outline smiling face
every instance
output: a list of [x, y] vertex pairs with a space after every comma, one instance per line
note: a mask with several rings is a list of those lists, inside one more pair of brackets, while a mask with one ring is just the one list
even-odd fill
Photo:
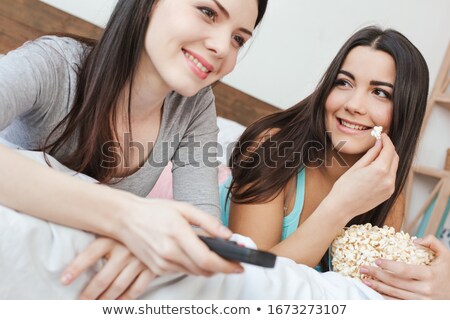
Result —
[[396, 71], [394, 59], [388, 53], [365, 46], [359, 46], [352, 49], [347, 56], [337, 76], [334, 86], [326, 100], [325, 107], [326, 111], [325, 120], [326, 129], [331, 136], [332, 143], [335, 147], [342, 141], [347, 141], [341, 151], [345, 154], [362, 154], [374, 145], [375, 139], [370, 135], [374, 126], [383, 126], [383, 132], [388, 133], [391, 122], [393, 109], [392, 97]]
[[150, 70], [168, 90], [173, 90], [184, 96], [191, 96], [195, 94], [201, 89], [213, 83], [232, 71], [235, 66], [239, 50], [243, 44], [251, 38], [258, 12], [257, 0], [158, 0], [151, 11], [150, 21], [145, 40], [145, 50], [149, 59]]

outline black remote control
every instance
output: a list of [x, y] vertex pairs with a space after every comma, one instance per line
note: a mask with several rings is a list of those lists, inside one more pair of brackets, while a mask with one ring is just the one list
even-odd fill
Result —
[[222, 257], [229, 260], [252, 264], [268, 268], [272, 268], [275, 266], [276, 258], [277, 256], [271, 253], [263, 251], [251, 249], [241, 246], [233, 241], [226, 240], [219, 238], [214, 238], [203, 236], [198, 237], [213, 251]]

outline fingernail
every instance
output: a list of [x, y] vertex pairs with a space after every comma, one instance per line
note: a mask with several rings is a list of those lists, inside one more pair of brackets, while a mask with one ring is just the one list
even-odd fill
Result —
[[416, 239], [412, 242], [417, 243], [419, 244], [423, 242], [423, 239], [422, 238], [418, 238]]
[[244, 269], [242, 268], [236, 268], [234, 271], [234, 273], [243, 273], [244, 271]]
[[369, 287], [371, 287], [372, 286], [370, 282], [366, 280], [362, 280], [363, 283]]
[[376, 260], [375, 263], [377, 266], [381, 266], [382, 262], [381, 260]]
[[69, 284], [73, 277], [73, 275], [71, 273], [67, 272], [62, 275], [61, 280], [62, 284], [66, 285]]
[[361, 267], [360, 269], [360, 273], [364, 274], [368, 274], [369, 272], [369, 270], [365, 267]]

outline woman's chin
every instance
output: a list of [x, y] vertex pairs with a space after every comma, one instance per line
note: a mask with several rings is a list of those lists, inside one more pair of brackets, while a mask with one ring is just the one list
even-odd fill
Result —
[[345, 146], [339, 150], [339, 154], [345, 159], [346, 157], [354, 159], [358, 159], [364, 155], [370, 148], [366, 146], [355, 146], [347, 145]]
[[373, 140], [373, 144], [370, 144], [370, 141], [362, 141], [358, 138], [356, 142], [354, 139], [349, 139], [342, 143], [343, 142], [337, 143], [333, 142], [334, 147], [336, 151], [337, 151], [341, 154], [356, 155], [362, 155], [366, 153], [370, 148], [372, 148], [375, 143]]

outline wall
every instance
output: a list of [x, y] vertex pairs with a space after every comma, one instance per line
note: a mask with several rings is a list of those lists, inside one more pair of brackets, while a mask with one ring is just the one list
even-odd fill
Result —
[[[242, 91], [281, 108], [289, 107], [307, 95], [314, 87], [330, 61], [344, 41], [358, 28], [372, 24], [396, 28], [404, 34], [417, 46], [424, 56], [429, 66], [431, 85], [433, 85], [450, 39], [450, 0], [380, 0], [376, 1], [360, 0], [321, 0], [316, 1], [294, 0], [270, 0], [267, 14], [256, 37], [232, 74], [225, 78], [224, 82]], [[416, 163], [425, 164], [439, 169], [443, 168], [446, 149], [450, 147], [450, 112], [438, 110], [432, 114], [423, 142], [420, 147]], [[116, 0], [45, 0], [45, 2], [101, 26], [105, 24]], [[411, 216], [417, 211], [432, 186], [424, 180], [415, 184], [414, 190]]]

